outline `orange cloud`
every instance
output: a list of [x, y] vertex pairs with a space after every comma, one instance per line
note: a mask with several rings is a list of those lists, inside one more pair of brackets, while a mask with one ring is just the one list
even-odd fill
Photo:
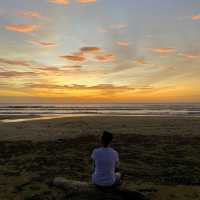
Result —
[[113, 54], [105, 54], [103, 55], [97, 55], [96, 58], [98, 61], [105, 62], [113, 61], [115, 59], [115, 55]]
[[46, 19], [48, 18], [35, 11], [23, 11], [16, 14], [19, 16], [27, 17], [41, 19]]
[[119, 86], [111, 84], [102, 84], [91, 86], [75, 84], [69, 85], [65, 85], [49, 84], [35, 84], [32, 83], [27, 85], [27, 86], [32, 88], [36, 88], [53, 89], [63, 89], [80, 90], [100, 90], [104, 91], [105, 90], [123, 90], [134, 90], [137, 89], [129, 86], [123, 85], [124, 86]]
[[200, 20], [200, 14], [195, 14], [197, 15], [193, 15], [192, 18], [194, 20]]
[[99, 52], [100, 50], [101, 52], [101, 49], [97, 47], [84, 47], [80, 48], [79, 52], [75, 53], [71, 54], [73, 55], [69, 55], [61, 56], [61, 58], [67, 59], [65, 60], [76, 61], [81, 62], [86, 61], [87, 58], [86, 58], [85, 54], [95, 54]]
[[75, 61], [82, 62], [86, 60], [86, 58], [85, 57], [81, 55], [77, 55], [73, 54], [74, 55], [70, 55], [60, 56], [60, 57], [70, 61]]
[[78, 2], [84, 4], [91, 3], [95, 3], [97, 1], [95, 0], [78, 0]]
[[150, 50], [153, 51], [151, 52], [162, 54], [167, 54], [172, 53], [176, 51], [176, 49], [172, 48], [154, 48]]
[[27, 61], [21, 60], [12, 60], [8, 59], [0, 58], [0, 63], [3, 64], [13, 65], [26, 66], [30, 66], [30, 65]]
[[38, 75], [36, 73], [32, 72], [25, 72], [11, 71], [2, 71], [4, 72], [0, 72], [0, 77], [3, 78], [14, 78], [18, 77], [31, 76]]
[[49, 2], [57, 4], [66, 5], [70, 4], [69, 3], [69, 0], [49, 0]]
[[81, 62], [85, 61], [89, 58], [88, 55], [89, 54], [95, 57], [94, 58], [94, 59], [102, 62], [106, 62], [111, 61], [115, 59], [115, 55], [110, 53], [107, 53], [103, 52], [101, 48], [97, 47], [83, 47], [79, 49], [79, 52], [74, 53], [70, 55], [59, 56], [62, 58], [72, 61], [76, 61]]
[[37, 45], [48, 48], [54, 47], [57, 45], [55, 43], [49, 42], [35, 41], [29, 41], [32, 43], [36, 45]]
[[38, 29], [39, 27], [39, 25], [29, 24], [9, 24], [5, 26], [5, 30], [6, 29], [10, 31], [19, 32], [25, 32], [23, 33], [28, 32], [32, 32]]
[[51, 74], [55, 75], [60, 74], [58, 75], [62, 74], [66, 74], [64, 73], [70, 74], [68, 73], [80, 72], [82, 68], [82, 66], [76, 65], [72, 66], [74, 65], [70, 66], [62, 66], [56, 67], [58, 66], [53, 66], [43, 65], [43, 66], [36, 68], [34, 68], [40, 72], [47, 74], [45, 75]]
[[101, 51], [101, 49], [97, 47], [83, 47], [79, 50], [84, 53], [95, 53]]
[[129, 46], [129, 42], [127, 41], [118, 41], [115, 43], [119, 46], [125, 47]]
[[192, 59], [199, 58], [200, 56], [200, 55], [189, 53], [184, 53], [179, 55], [182, 56], [188, 59]]
[[142, 59], [139, 59], [135, 60], [135, 63], [138, 64], [143, 65], [147, 64], [144, 59], [140, 58]]

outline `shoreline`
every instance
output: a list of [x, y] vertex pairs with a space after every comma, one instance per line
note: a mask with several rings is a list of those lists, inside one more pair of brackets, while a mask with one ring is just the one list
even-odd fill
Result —
[[13, 123], [30, 121], [34, 121], [47, 120], [65, 118], [71, 118], [90, 117], [148, 117], [168, 118], [200, 118], [200, 116], [179, 115], [141, 115], [131, 114], [127, 115], [119, 114], [97, 114], [66, 114], [64, 115], [0, 115], [0, 122], [7, 123]]
[[200, 118], [194, 117], [147, 117], [137, 116], [132, 117], [128, 116], [124, 117], [120, 116], [88, 116], [86, 117], [66, 117], [50, 119], [39, 120], [31, 121], [26, 121], [14, 123], [6, 123], [0, 122], [0, 141], [6, 140], [7, 141], [18, 141], [22, 140], [37, 141], [44, 141], [60, 139], [73, 138], [81, 136], [90, 135], [96, 135], [101, 134], [102, 131], [107, 130], [112, 132], [115, 134], [122, 134], [157, 135], [179, 135], [198, 136], [200, 128]]

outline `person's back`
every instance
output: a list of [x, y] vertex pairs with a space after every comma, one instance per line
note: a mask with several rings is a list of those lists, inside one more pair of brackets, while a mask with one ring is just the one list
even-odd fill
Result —
[[92, 175], [92, 182], [97, 185], [100, 186], [110, 186], [114, 185], [119, 178], [120, 177], [116, 176], [115, 171], [119, 162], [119, 159], [118, 154], [113, 148], [109, 147], [109, 143], [110, 144], [112, 140], [112, 136], [110, 133], [106, 132], [105, 131], [102, 137], [102, 141], [103, 147], [98, 148], [94, 149], [92, 154], [91, 157], [94, 162], [95, 167], [94, 171]]

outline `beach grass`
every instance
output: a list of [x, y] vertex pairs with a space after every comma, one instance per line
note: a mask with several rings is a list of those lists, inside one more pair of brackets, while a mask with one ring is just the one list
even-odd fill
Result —
[[[200, 194], [200, 161], [199, 157], [200, 153], [200, 137], [195, 129], [199, 126], [198, 119], [183, 120], [191, 129], [190, 133], [186, 134], [179, 134], [183, 131], [179, 128], [181, 123], [181, 118], [171, 121], [167, 119], [155, 119], [150, 123], [152, 119], [137, 118], [129, 119], [125, 118], [124, 121], [121, 117], [121, 124], [116, 124], [119, 119], [112, 120], [112, 128], [106, 130], [116, 130], [120, 125], [122, 133], [114, 132], [114, 136], [113, 147], [120, 153], [120, 169], [125, 173], [124, 184], [133, 190], [144, 192], [150, 199], [155, 200], [170, 199], [191, 200], [200, 199]], [[90, 182], [90, 156], [92, 149], [99, 145], [100, 131], [97, 126], [95, 134], [89, 133], [75, 134], [77, 137], [67, 137], [64, 135], [47, 140], [45, 136], [40, 142], [37, 137], [36, 140], [23, 140], [15, 137], [16, 134], [20, 134], [20, 129], [16, 129], [12, 140], [10, 134], [7, 140], [0, 140], [0, 177], [1, 181], [0, 188], [0, 199], [4, 200], [19, 199], [55, 199], [62, 200], [66, 199], [66, 193], [50, 184], [54, 177], [64, 177], [70, 180], [86, 181]], [[27, 122], [24, 126], [27, 131], [29, 123], [33, 131], [34, 123], [38, 124], [49, 125], [49, 123], [54, 130], [63, 125], [68, 131], [71, 123], [71, 131], [80, 130], [80, 127], [95, 127], [96, 120], [92, 125], [92, 118], [82, 119], [59, 119], [35, 122]], [[158, 130], [162, 131], [167, 127], [172, 129], [170, 133], [162, 134], [158, 134]], [[135, 130], [143, 124], [144, 134], [139, 134]], [[10, 126], [22, 126], [22, 124], [13, 124]], [[108, 121], [104, 123], [104, 127], [109, 125]], [[133, 133], [129, 132], [134, 125]], [[76, 196], [70, 199], [81, 199]], [[145, 130], [150, 126], [148, 134]], [[156, 132], [151, 132], [153, 128]], [[0, 126], [9, 126], [7, 124]], [[182, 125], [186, 128], [186, 124]], [[92, 199], [96, 199], [93, 195]]]

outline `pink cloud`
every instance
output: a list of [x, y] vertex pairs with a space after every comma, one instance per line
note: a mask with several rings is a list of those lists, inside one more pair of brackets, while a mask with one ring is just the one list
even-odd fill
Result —
[[0, 58], [0, 62], [1, 64], [12, 65], [26, 66], [30, 66], [30, 65], [27, 61], [21, 60], [16, 60], [8, 59]]
[[147, 64], [144, 59], [140, 58], [142, 59], [139, 59], [135, 60], [135, 63], [138, 64], [143, 65]]
[[154, 48], [150, 50], [153, 51], [151, 52], [162, 54], [167, 54], [172, 53], [176, 51], [176, 49], [172, 48]]
[[106, 54], [98, 55], [94, 58], [96, 58], [96, 60], [103, 62], [107, 62], [115, 60], [115, 55], [110, 53], [111, 54]]
[[36, 45], [37, 45], [48, 48], [55, 47], [56, 45], [56, 43], [49, 42], [37, 41], [29, 41], [32, 43]]
[[200, 57], [200, 55], [195, 54], [191, 53], [181, 53], [183, 54], [179, 54], [179, 55], [184, 57], [188, 59], [195, 59]]
[[22, 11], [16, 14], [19, 16], [27, 17], [32, 18], [42, 19], [46, 19], [48, 18], [35, 11]]
[[74, 55], [70, 55], [60, 56], [60, 57], [65, 59], [65, 60], [82, 62], [86, 60], [86, 58], [85, 57], [81, 55], [77, 55], [73, 54]]
[[96, 53], [101, 51], [101, 48], [97, 47], [82, 47], [80, 50], [80, 52], [85, 53]]
[[119, 46], [125, 47], [129, 46], [129, 42], [127, 41], [118, 41], [115, 43]]
[[193, 15], [192, 18], [194, 20], [200, 20], [200, 14], [195, 14], [197, 15]]
[[107, 62], [111, 61], [115, 59], [115, 55], [111, 53], [105, 53], [101, 48], [93, 46], [87, 46], [80, 48], [78, 52], [69, 55], [59, 56], [62, 58], [67, 59], [65, 60], [76, 61], [80, 62], [87, 61], [92, 56], [95, 60], [103, 62]]
[[13, 78], [20, 77], [29, 76], [33, 76], [38, 75], [36, 73], [32, 72], [25, 72], [11, 71], [3, 71], [5, 72], [0, 72], [0, 77], [3, 78]]
[[97, 1], [95, 0], [77, 0], [78, 2], [82, 4], [95, 3]]
[[45, 73], [46, 75], [50, 74], [57, 75], [68, 73], [67, 74], [76, 72], [80, 72], [82, 68], [83, 67], [79, 65], [63, 66], [53, 66], [43, 65], [41, 66], [34, 69], [36, 69], [40, 72]]
[[69, 0], [49, 0], [50, 3], [52, 3], [64, 5], [68, 5], [69, 4]]
[[86, 54], [95, 54], [101, 51], [102, 50], [98, 47], [92, 46], [86, 46], [81, 48], [80, 47], [79, 52], [74, 53], [70, 55], [59, 56], [62, 58], [67, 59], [65, 60], [75, 61], [82, 62], [87, 60]]
[[24, 32], [24, 33], [28, 32], [32, 32], [38, 29], [39, 27], [39, 25], [31, 24], [9, 24], [5, 26], [5, 30], [6, 29], [10, 31], [17, 32]]

